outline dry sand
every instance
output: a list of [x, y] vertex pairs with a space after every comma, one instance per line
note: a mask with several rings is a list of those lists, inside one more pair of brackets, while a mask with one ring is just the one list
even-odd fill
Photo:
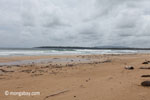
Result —
[[[141, 86], [141, 82], [146, 80], [150, 80], [150, 77], [141, 77], [141, 75], [146, 75], [150, 74], [150, 69], [138, 69], [141, 67], [150, 67], [150, 64], [141, 64], [146, 60], [150, 60], [150, 54], [128, 54], [124, 55], [83, 55], [61, 56], [43, 56], [21, 57], [1, 57], [0, 62], [8, 62], [22, 60], [26, 60], [46, 58], [50, 58], [59, 59], [61, 58], [66, 59], [66, 58], [71, 59], [78, 58], [82, 61], [75, 61], [73, 60], [69, 62], [58, 62], [38, 63], [34, 63], [29, 65], [5, 66], [0, 66], [0, 100], [150, 100], [150, 88]], [[30, 96], [26, 96], [10, 95], [6, 96], [4, 91], [15, 92], [40, 92], [40, 95]], [[123, 68], [127, 65], [134, 66], [135, 70], [127, 70]], [[85, 63], [82, 59], [89, 59]]]

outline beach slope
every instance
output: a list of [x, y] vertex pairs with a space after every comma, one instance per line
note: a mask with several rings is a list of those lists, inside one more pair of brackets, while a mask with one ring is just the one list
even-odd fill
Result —
[[[146, 75], [150, 74], [150, 69], [140, 69], [140, 67], [150, 67], [150, 64], [141, 64], [146, 60], [150, 60], [150, 54], [117, 54], [115, 55], [83, 55], [61, 56], [43, 56], [21, 57], [1, 57], [0, 60], [1, 63], [7, 63], [15, 61], [29, 60], [46, 59], [51, 59], [51, 61], [37, 63], [35, 62], [29, 64], [25, 64], [19, 65], [19, 63], [16, 65], [10, 65], [0, 66], [0, 100], [149, 100], [150, 96], [150, 88], [141, 86], [141, 82], [146, 80], [150, 80], [150, 77], [141, 77], [142, 75]], [[132, 70], [128, 70], [124, 68], [126, 66], [132, 66], [135, 68]], [[22, 94], [26, 92], [30, 93], [30, 95], [26, 94]]]

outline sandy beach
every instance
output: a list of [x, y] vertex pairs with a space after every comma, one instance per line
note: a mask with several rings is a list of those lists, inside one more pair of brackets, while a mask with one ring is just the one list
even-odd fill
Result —
[[[0, 65], [0, 100], [150, 100], [150, 88], [141, 86], [141, 82], [148, 80], [150, 80], [150, 77], [140, 77], [143, 75], [150, 75], [150, 69], [140, 69], [140, 67], [150, 67], [150, 64], [142, 64], [145, 60], [150, 61], [150, 54], [111, 54], [107, 55], [78, 55], [46, 56], [32, 56], [10, 57], [0, 57], [0, 63], [9, 64], [7, 65]], [[20, 91], [21, 92], [35, 93], [31, 95], [19, 95]], [[128, 70], [124, 68], [126, 66], [132, 66], [135, 68], [132, 70]], [[11, 62], [16, 62], [14, 63], [18, 65], [11, 65]], [[20, 64], [21, 61], [27, 61], [22, 63]]]

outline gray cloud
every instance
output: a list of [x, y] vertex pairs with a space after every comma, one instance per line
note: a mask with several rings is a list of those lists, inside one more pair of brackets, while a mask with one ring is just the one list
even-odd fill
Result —
[[0, 47], [31, 47], [45, 45], [78, 46], [90, 46], [113, 45], [130, 46], [141, 47], [150, 47], [150, 16], [150, 1], [146, 0], [87, 0], [29, 0], [0, 0]]

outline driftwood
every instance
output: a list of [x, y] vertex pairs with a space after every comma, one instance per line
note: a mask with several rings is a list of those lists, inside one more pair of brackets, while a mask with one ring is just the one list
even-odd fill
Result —
[[5, 73], [10, 72], [15, 72], [13, 71], [7, 71], [3, 69], [0, 69], [0, 71]]
[[150, 69], [150, 67], [140, 67], [140, 69]]
[[70, 90], [63, 90], [65, 91], [61, 91], [50, 95], [45, 97], [44, 100], [45, 100], [50, 97], [56, 96], [69, 91]]
[[140, 77], [150, 77], [150, 75], [143, 75]]

